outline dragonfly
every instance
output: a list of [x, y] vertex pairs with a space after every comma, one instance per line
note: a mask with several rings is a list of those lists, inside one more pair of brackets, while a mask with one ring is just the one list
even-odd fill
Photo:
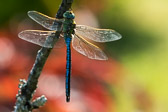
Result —
[[[74, 49], [81, 54], [91, 59], [100, 60], [107, 60], [108, 58], [104, 52], [97, 46], [88, 41], [91, 40], [97, 42], [109, 42], [121, 39], [122, 38], [121, 34], [120, 34], [114, 30], [110, 29], [100, 29], [84, 25], [76, 25], [75, 21], [74, 20], [75, 16], [73, 12], [69, 10], [70, 11], [66, 11], [63, 15], [63, 19], [59, 19], [50, 17], [39, 12], [35, 11], [28, 11], [28, 16], [33, 20], [45, 28], [49, 30], [50, 31], [34, 30], [25, 30], [21, 32], [18, 34], [19, 38], [20, 38], [29, 42], [48, 48], [57, 48], [61, 47], [65, 42], [66, 46], [66, 79], [65, 83], [66, 95], [66, 101], [69, 102], [70, 100], [70, 86], [71, 66], [71, 44]], [[48, 42], [46, 42], [49, 37], [53, 37], [56, 41], [54, 45], [50, 44], [52, 43], [52, 39]], [[61, 32], [60, 36], [57, 38], [55, 34], [56, 34], [57, 31]]]

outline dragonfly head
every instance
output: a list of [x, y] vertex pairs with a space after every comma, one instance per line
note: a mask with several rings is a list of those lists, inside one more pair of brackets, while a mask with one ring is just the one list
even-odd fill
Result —
[[66, 11], [63, 15], [64, 18], [70, 19], [74, 19], [75, 17], [74, 13], [71, 11]]

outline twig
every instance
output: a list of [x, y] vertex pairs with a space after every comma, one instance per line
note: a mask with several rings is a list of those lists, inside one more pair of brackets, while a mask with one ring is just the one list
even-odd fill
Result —
[[[39, 108], [39, 107], [44, 105], [47, 100], [44, 95], [38, 98], [33, 101], [32, 102], [32, 98], [34, 94], [37, 87], [38, 79], [41, 73], [45, 63], [52, 49], [53, 48], [45, 48], [43, 47], [38, 51], [35, 62], [31, 70], [27, 81], [23, 80], [20, 80], [19, 88], [20, 88], [17, 95], [16, 96], [16, 103], [14, 107], [14, 112], [30, 112], [34, 109]], [[63, 18], [63, 13], [70, 9], [73, 2], [73, 0], [62, 0], [62, 2], [56, 15], [56, 18], [60, 19]], [[61, 32], [56, 32], [55, 37], [55, 38], [59, 38]], [[55, 43], [55, 41], [53, 38], [53, 43]]]

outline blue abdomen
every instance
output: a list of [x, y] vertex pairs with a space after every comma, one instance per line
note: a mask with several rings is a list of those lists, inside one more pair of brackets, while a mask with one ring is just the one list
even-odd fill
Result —
[[66, 101], [69, 102], [70, 100], [70, 83], [71, 69], [71, 51], [70, 47], [71, 41], [71, 37], [69, 38], [70, 37], [66, 37], [65, 39], [67, 50], [66, 63]]

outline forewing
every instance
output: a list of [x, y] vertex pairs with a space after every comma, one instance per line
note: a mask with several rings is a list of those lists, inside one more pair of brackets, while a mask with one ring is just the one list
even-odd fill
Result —
[[75, 50], [91, 59], [102, 60], [106, 60], [108, 59], [104, 52], [98, 47], [94, 45], [91, 43], [90, 43], [86, 40], [80, 36], [75, 34], [72, 40], [72, 45]]
[[55, 18], [50, 17], [39, 12], [35, 11], [29, 11], [28, 14], [29, 17], [33, 20], [37, 22], [37, 23], [50, 30], [61, 31], [62, 21], [61, 19], [59, 20]]
[[[57, 38], [55, 36], [55, 31], [48, 31], [32, 30], [27, 30], [23, 31], [18, 34], [19, 38], [20, 38], [29, 42], [39, 45], [43, 47], [52, 48], [53, 46], [58, 48], [61, 47], [63, 46], [59, 44], [60, 42], [59, 42], [60, 40], [59, 38], [55, 39], [53, 38]], [[57, 41], [59, 43], [57, 44], [54, 45], [56, 46], [53, 45], [53, 41]], [[47, 39], [50, 35], [51, 38]], [[61, 35], [60, 38], [62, 38]]]
[[81, 36], [92, 40], [98, 42], [108, 42], [117, 40], [122, 38], [122, 36], [117, 32], [111, 29], [99, 29], [83, 25], [77, 25], [76, 28], [76, 34], [81, 35]]

